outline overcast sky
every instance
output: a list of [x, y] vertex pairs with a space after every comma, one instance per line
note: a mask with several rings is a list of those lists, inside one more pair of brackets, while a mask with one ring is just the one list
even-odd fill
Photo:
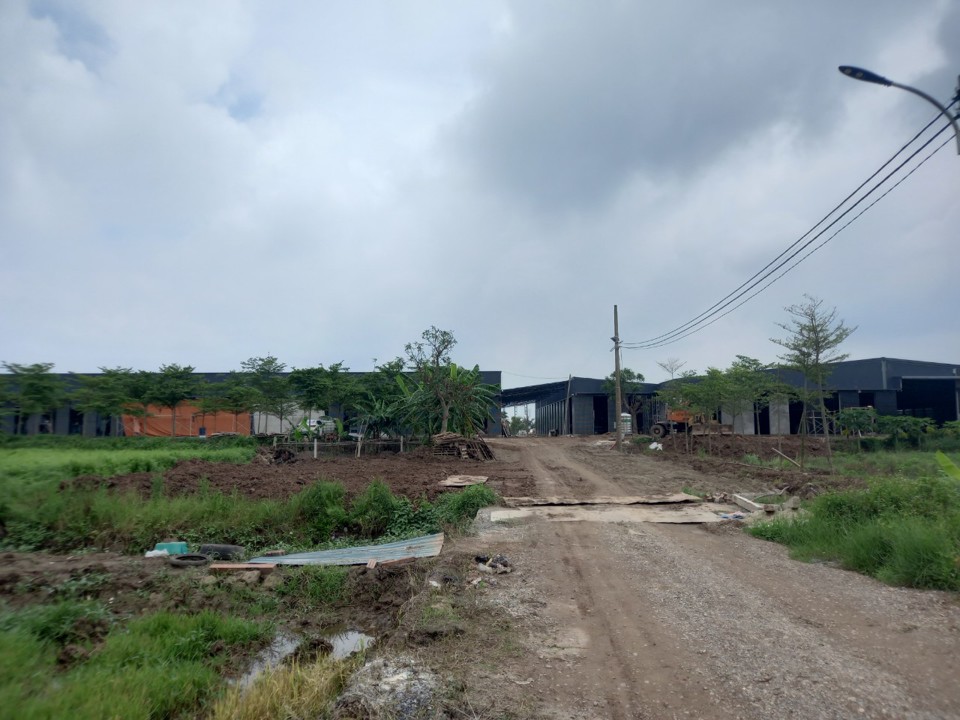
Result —
[[[128, 0], [3, 0], [0, 17], [0, 361], [55, 363], [57, 371], [90, 372], [102, 365], [154, 369], [165, 363], [191, 364], [201, 371], [235, 370], [248, 357], [272, 354], [293, 368], [342, 361], [356, 371], [396, 356], [432, 324], [456, 333], [455, 361], [502, 372], [507, 388], [572, 375], [601, 377], [612, 371], [612, 305], [619, 304], [621, 338], [630, 343], [664, 334], [711, 307], [799, 238], [935, 116], [935, 108], [904, 91], [851, 81], [836, 70], [841, 63], [865, 67], [949, 101], [960, 73], [960, 0], [812, 0], [776, 4], [767, 0], [440, 2], [132, 2]], [[892, 192], [802, 264], [740, 309], [688, 338], [660, 349], [624, 351], [624, 364], [656, 382], [667, 377], [655, 363], [675, 356], [694, 370], [728, 366], [738, 353], [773, 362], [787, 306], [815, 294], [857, 330], [844, 345], [852, 358], [891, 357], [960, 363], [960, 159], [950, 143]]]

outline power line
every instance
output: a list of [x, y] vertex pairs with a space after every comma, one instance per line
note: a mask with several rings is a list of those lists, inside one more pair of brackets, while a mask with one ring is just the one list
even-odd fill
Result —
[[[781, 273], [733, 307], [714, 317], [700, 327], [693, 329], [678, 337], [655, 344], [646, 345], [642, 348], [636, 347], [631, 347], [628, 349], [651, 349], [668, 345], [690, 336], [706, 328], [737, 309], [764, 291], [825, 245], [844, 229], [865, 213], [898, 186], [945, 146], [952, 141], [954, 137], [948, 137], [913, 168], [882, 194], [841, 227]], [[935, 139], [935, 135], [924, 147]]]
[[[922, 129], [879, 168], [810, 229], [750, 278], [701, 314], [668, 332], [644, 341], [622, 344], [629, 349], [642, 349], [660, 347], [684, 338], [716, 321], [744, 303], [740, 303], [725, 313], [719, 313], [749, 292], [789, 262], [857, 207], [939, 136], [949, 125], [943, 127], [847, 209], [817, 233], [804, 242], [820, 226], [885, 169], [938, 120], [939, 115]], [[747, 300], [768, 287], [811, 254], [812, 251], [751, 296]], [[930, 155], [893, 186], [894, 188], [927, 160]], [[863, 213], [861, 212], [839, 229], [842, 230]], [[875, 205], [875, 200], [866, 209]], [[889, 190], [879, 197], [887, 195]], [[828, 240], [836, 236], [835, 232]], [[950, 106], [958, 101], [954, 100]]]

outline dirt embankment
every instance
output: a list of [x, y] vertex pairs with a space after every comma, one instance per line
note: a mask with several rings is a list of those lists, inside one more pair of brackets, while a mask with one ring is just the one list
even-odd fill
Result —
[[[384, 481], [395, 495], [405, 496], [415, 501], [424, 498], [431, 500], [448, 489], [437, 484], [453, 474], [488, 475], [488, 485], [502, 495], [529, 495], [533, 485], [529, 472], [516, 462], [463, 460], [433, 457], [421, 453], [383, 454], [358, 458], [350, 456], [328, 456], [315, 459], [303, 453], [292, 462], [269, 464], [258, 462], [240, 465], [194, 460], [181, 461], [162, 475], [162, 489], [166, 495], [191, 495], [203, 490], [237, 495], [251, 499], [286, 499], [319, 480], [339, 482], [346, 488], [348, 499], [360, 493], [376, 478]], [[153, 473], [134, 473], [105, 479], [98, 476], [82, 476], [64, 483], [63, 487], [94, 489], [101, 487], [118, 492], [134, 492], [144, 498], [151, 497], [157, 476]]]

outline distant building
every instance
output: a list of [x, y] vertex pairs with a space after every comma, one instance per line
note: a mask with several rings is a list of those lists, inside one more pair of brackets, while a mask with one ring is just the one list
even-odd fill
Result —
[[[22, 417], [16, 412], [0, 415], [0, 432], [10, 434], [19, 426], [19, 434], [40, 434], [79, 435], [88, 437], [126, 435], [169, 436], [173, 419], [169, 408], [149, 407], [147, 416], [142, 418], [130, 416], [103, 416], [95, 412], [83, 413], [70, 402], [52, 412]], [[242, 435], [286, 432], [303, 418], [318, 417], [318, 412], [296, 410], [288, 417], [281, 418], [264, 413], [241, 413], [235, 416], [230, 413], [201, 413], [194, 403], [187, 401], [178, 405], [175, 423], [175, 437], [193, 437], [221, 432], [235, 432]], [[500, 434], [501, 418], [499, 405], [490, 408], [490, 416], [485, 424], [485, 434]], [[501, 371], [481, 371], [482, 383], [500, 387]], [[226, 378], [227, 373], [195, 373], [211, 384]], [[69, 391], [76, 385], [76, 374], [58, 374]], [[327, 409], [332, 416], [349, 422], [341, 408], [335, 406]], [[359, 372], [350, 372], [354, 376], [364, 375]]]
[[[933, 418], [938, 424], [960, 419], [960, 365], [889, 358], [874, 358], [836, 363], [827, 382], [831, 393], [826, 402], [828, 413], [851, 407], [873, 407], [881, 415], [908, 415]], [[572, 377], [567, 381], [556, 382], [509, 389], [502, 392], [503, 407], [534, 404], [537, 435], [566, 434], [584, 435], [608, 433], [614, 430], [614, 403], [604, 388], [602, 379]], [[781, 403], [762, 408], [757, 419], [746, 414], [731, 417], [724, 413], [723, 422], [733, 424], [735, 432], [746, 434], [797, 434], [803, 421], [801, 403]], [[659, 410], [656, 393], [664, 384], [644, 383], [639, 394], [644, 400], [638, 421], [639, 432], [648, 432]], [[804, 378], [794, 371], [769, 370], [783, 381], [796, 387], [802, 387]]]

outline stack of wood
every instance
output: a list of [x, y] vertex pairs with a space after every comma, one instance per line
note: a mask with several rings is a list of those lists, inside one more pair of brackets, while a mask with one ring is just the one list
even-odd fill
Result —
[[448, 432], [432, 435], [432, 447], [434, 456], [452, 456], [464, 459], [493, 460], [494, 456], [488, 445], [479, 437], [468, 438], [456, 433]]

